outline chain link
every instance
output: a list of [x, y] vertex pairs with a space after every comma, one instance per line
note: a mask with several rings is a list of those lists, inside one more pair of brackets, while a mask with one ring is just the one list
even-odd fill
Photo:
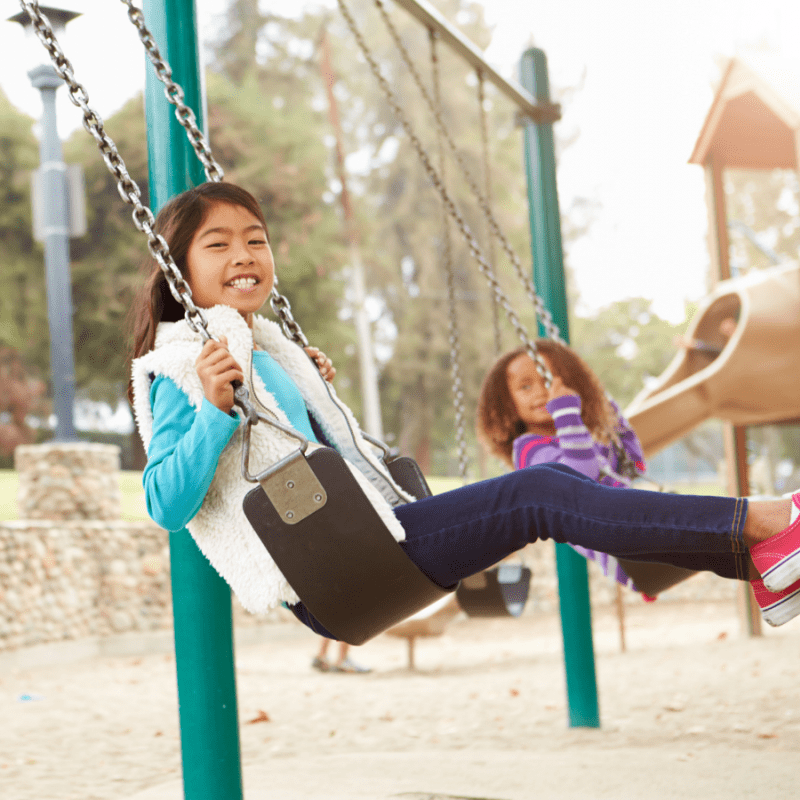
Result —
[[[480, 189], [449, 131], [442, 117], [441, 108], [434, 103], [397, 29], [385, 8], [384, 0], [374, 0], [377, 7], [412, 77], [436, 122], [437, 128], [441, 131], [450, 150], [478, 204], [491, 230], [508, 256], [516, 274], [533, 305], [547, 336], [552, 339], [560, 341], [559, 329], [554, 323], [552, 315], [537, 292], [531, 279], [524, 269], [516, 252], [494, 216], [489, 201]], [[340, 8], [344, 0], [339, 0]]]
[[133, 207], [132, 218], [137, 228], [147, 236], [149, 251], [164, 273], [172, 296], [185, 308], [187, 324], [208, 340], [207, 322], [204, 313], [192, 302], [192, 293], [173, 260], [166, 241], [154, 231], [154, 217], [151, 211], [141, 200], [141, 192], [137, 183], [131, 178], [114, 142], [105, 130], [103, 120], [89, 104], [89, 95], [83, 86], [76, 80], [72, 65], [61, 49], [49, 20], [41, 11], [37, 0], [20, 0], [20, 4], [31, 20], [36, 34], [49, 54], [55, 70], [67, 86], [69, 100], [83, 112], [83, 126], [94, 138], [109, 170], [117, 180], [117, 189], [122, 200]]
[[224, 170], [214, 158], [207, 140], [198, 126], [195, 112], [184, 103], [185, 96], [182, 87], [173, 80], [171, 67], [162, 57], [159, 49], [151, 33], [145, 24], [143, 12], [133, 4], [132, 0], [120, 0], [127, 6], [129, 19], [136, 28], [140, 39], [153, 66], [157, 77], [164, 85], [165, 98], [175, 107], [175, 117], [184, 129], [193, 148], [204, 168], [208, 180], [212, 182], [222, 181], [224, 177]]
[[[491, 164], [489, 154], [489, 141], [488, 116], [486, 112], [485, 82], [482, 70], [477, 70], [479, 112], [482, 147], [482, 159], [484, 170], [485, 195], [488, 203], [492, 207], [492, 187]], [[502, 352], [502, 334], [500, 324], [499, 307], [492, 301], [491, 305], [495, 354], [498, 358]], [[491, 265], [496, 266], [495, 240], [490, 226], [487, 221], [488, 260]]]
[[397, 99], [387, 80], [383, 75], [368, 46], [343, 0], [337, 0], [340, 10], [362, 53], [386, 97], [389, 104], [407, 135], [421, 163], [444, 205], [455, 222], [481, 272], [489, 284], [494, 301], [499, 304], [530, 356], [534, 359], [538, 370], [548, 387], [552, 381], [552, 374], [536, 348], [535, 341], [531, 339], [498, 281], [493, 269], [484, 256], [479, 244], [442, 183], [438, 174], [433, 166], [429, 155], [420, 141], [403, 109]]
[[[442, 246], [447, 290], [451, 377], [459, 471], [462, 479], [466, 484], [468, 463], [465, 423], [466, 411], [461, 368], [462, 364], [452, 247], [449, 216], [446, 209], [442, 205]], [[439, 37], [433, 30], [429, 30], [430, 56], [435, 99], [437, 106], [441, 106], [441, 87], [439, 63], [436, 44]], [[441, 178], [445, 181], [445, 152], [441, 134], [437, 135], [439, 154], [439, 166]]]

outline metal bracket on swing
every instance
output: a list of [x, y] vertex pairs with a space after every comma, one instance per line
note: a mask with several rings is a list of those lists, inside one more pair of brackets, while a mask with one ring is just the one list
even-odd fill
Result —
[[[246, 419], [242, 445], [242, 475], [247, 481], [259, 484], [281, 518], [287, 524], [294, 525], [308, 517], [327, 503], [327, 492], [313, 471], [305, 455], [309, 441], [296, 431], [261, 412], [256, 411], [249, 401], [246, 388], [240, 385], [235, 392], [236, 403], [244, 412]], [[249, 458], [251, 427], [260, 421], [271, 425], [301, 442], [297, 450], [256, 475], [249, 473]]]

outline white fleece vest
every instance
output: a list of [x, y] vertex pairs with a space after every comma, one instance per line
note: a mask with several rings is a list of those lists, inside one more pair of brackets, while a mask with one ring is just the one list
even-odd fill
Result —
[[[254, 342], [276, 360], [299, 388], [309, 412], [319, 424], [326, 438], [344, 456], [364, 492], [396, 540], [405, 539], [405, 533], [390, 507], [414, 499], [394, 485], [369, 444], [362, 438], [352, 412], [340, 401], [302, 349], [285, 337], [277, 323], [255, 316], [252, 332], [238, 311], [224, 305], [207, 309], [208, 329], [214, 337], [227, 336], [229, 350], [243, 369], [246, 384], [254, 405], [253, 395], [285, 425], [291, 424], [251, 365]], [[293, 604], [299, 600], [248, 522], [241, 507], [244, 496], [255, 486], [241, 476], [241, 445], [243, 428], [241, 424], [220, 456], [216, 472], [200, 510], [187, 526], [202, 553], [230, 586], [244, 607], [252, 613], [264, 613], [283, 601]], [[154, 425], [149, 397], [152, 376], [169, 376], [186, 395], [196, 411], [204, 398], [201, 382], [194, 365], [202, 347], [202, 338], [183, 321], [158, 325], [154, 349], [133, 362], [132, 373], [135, 419], [146, 450], [149, 446]], [[256, 474], [298, 449], [298, 441], [267, 423], [252, 426], [249, 473]]]

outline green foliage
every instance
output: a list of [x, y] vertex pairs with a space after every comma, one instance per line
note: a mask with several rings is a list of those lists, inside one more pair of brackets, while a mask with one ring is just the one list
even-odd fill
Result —
[[[114, 176], [108, 171], [93, 139], [81, 129], [75, 132], [65, 145], [65, 160], [83, 165], [86, 187], [87, 235], [71, 242], [73, 289], [76, 382], [81, 394], [114, 402], [127, 382], [128, 336], [128, 313], [141, 280], [140, 267], [147, 258], [146, 239], [135, 227], [131, 219], [132, 208], [121, 199]], [[140, 95], [128, 102], [105, 122], [106, 130], [115, 142], [132, 178], [140, 185], [145, 203], [149, 203], [147, 155], [143, 102]]]
[[5, 344], [18, 352], [27, 364], [46, 369], [48, 361], [47, 340], [42, 341], [36, 332], [47, 326], [47, 312], [44, 290], [43, 250], [33, 241], [32, 230], [30, 192], [31, 171], [38, 165], [38, 147], [32, 132], [33, 120], [20, 112], [10, 103], [4, 94], [0, 91], [0, 239], [3, 253], [0, 265], [0, 345]]
[[[798, 204], [798, 176], [795, 170], [727, 170], [725, 174], [725, 198], [729, 220], [748, 226], [759, 242], [782, 256], [794, 259], [800, 247], [800, 208]], [[762, 269], [773, 265], [769, 257], [745, 235], [734, 227], [729, 231], [732, 269], [744, 274], [752, 269]]]

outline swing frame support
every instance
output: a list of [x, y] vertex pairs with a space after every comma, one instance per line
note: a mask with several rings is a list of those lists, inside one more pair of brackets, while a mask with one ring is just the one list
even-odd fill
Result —
[[[546, 306], [550, 311], [565, 343], [570, 343], [560, 218], [556, 178], [556, 165], [552, 122], [524, 119], [524, 156], [527, 181], [534, 283]], [[570, 726], [600, 728], [597, 684], [592, 632], [590, 598], [586, 560], [565, 544], [556, 544], [556, 561]], [[545, 52], [536, 47], [524, 51], [520, 64], [521, 83], [541, 104], [550, 103], [549, 77]], [[540, 322], [540, 335], [546, 335]]]
[[[242, 800], [243, 794], [235, 668], [231, 591], [200, 551], [187, 529], [169, 535], [176, 666], [184, 791], [185, 800], [204, 800], [210, 797]], [[145, 90], [149, 171], [150, 201], [155, 212], [173, 196], [206, 181], [204, 171], [170, 105], [152, 67], [148, 63]], [[203, 88], [195, 0], [143, 0], [144, 12], [149, 26], [173, 72], [174, 78], [184, 89], [186, 103], [194, 112], [201, 130], [206, 125], [206, 102]]]

